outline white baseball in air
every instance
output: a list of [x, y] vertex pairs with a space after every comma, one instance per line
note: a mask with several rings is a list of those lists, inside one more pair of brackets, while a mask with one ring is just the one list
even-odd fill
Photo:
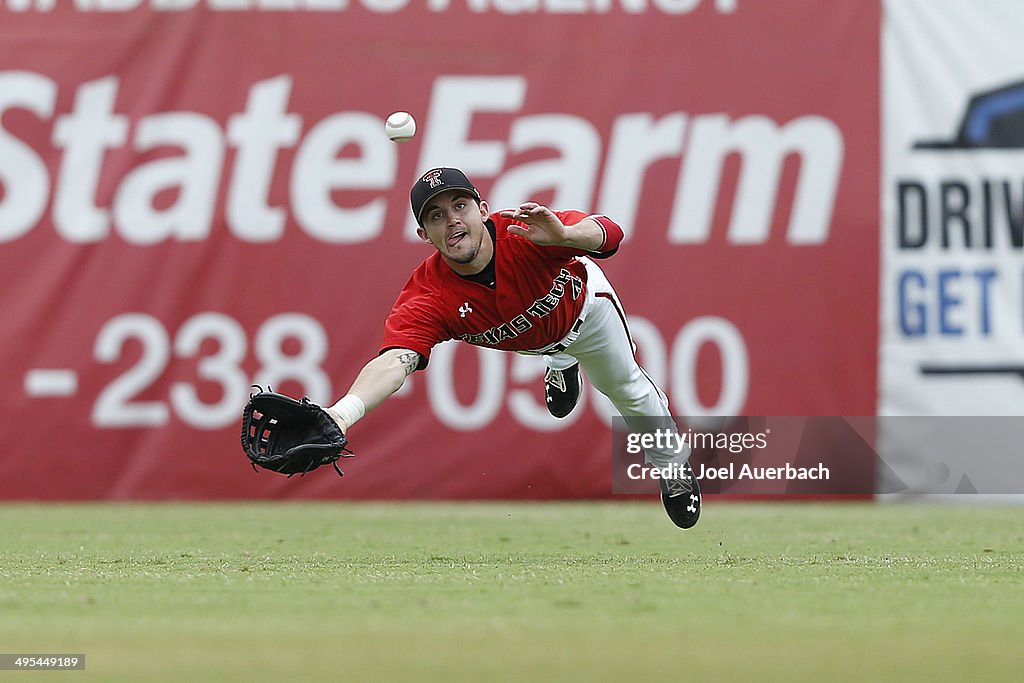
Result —
[[394, 142], [399, 143], [409, 141], [416, 134], [416, 122], [412, 115], [407, 112], [400, 111], [392, 114], [387, 118], [385, 125], [385, 130], [389, 138]]

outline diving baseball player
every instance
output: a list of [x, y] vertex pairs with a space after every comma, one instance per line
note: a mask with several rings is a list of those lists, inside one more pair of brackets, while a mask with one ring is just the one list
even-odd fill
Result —
[[[633, 431], [648, 431], [652, 420], [675, 431], [666, 396], [638, 364], [619, 298], [594, 259], [608, 258], [616, 252], [624, 235], [620, 227], [606, 216], [554, 210], [529, 201], [516, 208], [493, 213], [466, 175], [458, 169], [443, 167], [427, 171], [411, 188], [411, 203], [420, 238], [436, 250], [416, 268], [387, 317], [381, 353], [363, 367], [346, 395], [327, 410], [345, 433], [362, 417], [399, 389], [412, 372], [426, 367], [435, 344], [457, 338], [474, 345], [543, 356], [546, 363], [545, 394], [549, 410], [555, 417], [565, 417], [576, 404], [581, 391], [580, 365], [597, 390], [608, 397]], [[677, 472], [675, 479], [660, 478], [663, 504], [671, 520], [680, 528], [692, 528], [700, 516], [701, 494], [687, 460], [691, 451], [685, 447], [682, 452], [647, 450], [645, 459], [665, 472]]]

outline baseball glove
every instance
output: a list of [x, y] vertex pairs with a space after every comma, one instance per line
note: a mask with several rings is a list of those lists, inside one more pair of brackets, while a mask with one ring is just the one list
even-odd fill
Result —
[[242, 421], [241, 444], [254, 469], [258, 467], [288, 475], [304, 474], [326, 464], [332, 464], [339, 476], [344, 476], [337, 463], [339, 458], [354, 455], [346, 448], [347, 439], [336, 422], [318, 405], [305, 398], [298, 400], [256, 386], [257, 392], [252, 395], [243, 412]]

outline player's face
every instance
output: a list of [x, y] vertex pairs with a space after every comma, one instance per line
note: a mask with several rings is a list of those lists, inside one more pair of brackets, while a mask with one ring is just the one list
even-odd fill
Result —
[[433, 245], [453, 269], [460, 274], [472, 274], [480, 271], [487, 265], [493, 252], [484, 222], [488, 214], [486, 202], [478, 203], [463, 191], [448, 191], [432, 199], [424, 211], [422, 219], [423, 225], [417, 231], [422, 240]]

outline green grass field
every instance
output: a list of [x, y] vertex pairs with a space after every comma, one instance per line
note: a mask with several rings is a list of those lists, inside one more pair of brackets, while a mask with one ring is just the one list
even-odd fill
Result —
[[0, 680], [123, 681], [250, 681], [759, 680], [858, 681], [1021, 680], [1024, 675], [1024, 526], [1020, 507], [841, 504], [742, 504], [707, 501], [701, 523], [689, 533], [676, 530], [654, 503], [349, 504], [345, 503], [0, 505], [0, 653], [86, 653], [86, 670], [27, 674], [0, 672]]

